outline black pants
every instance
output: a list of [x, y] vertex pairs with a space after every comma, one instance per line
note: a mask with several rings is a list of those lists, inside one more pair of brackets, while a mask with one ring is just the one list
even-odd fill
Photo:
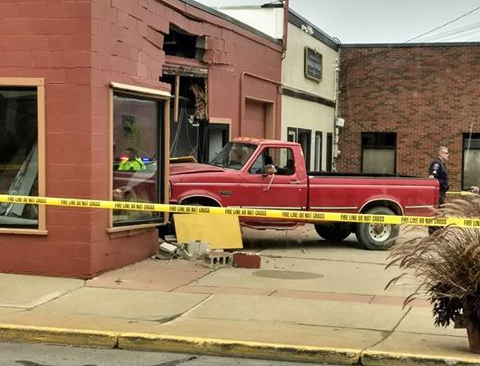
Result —
[[[439, 206], [441, 207], [445, 202], [446, 195], [446, 191], [440, 191], [439, 202]], [[433, 233], [441, 228], [442, 227], [434, 226], [429, 226], [428, 229], [429, 235], [433, 234]]]

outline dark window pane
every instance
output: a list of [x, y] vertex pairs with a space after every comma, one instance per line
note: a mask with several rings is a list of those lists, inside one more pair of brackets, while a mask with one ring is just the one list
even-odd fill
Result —
[[396, 133], [392, 132], [383, 133], [373, 132], [363, 132], [362, 135], [362, 146], [367, 147], [386, 148], [384, 147], [395, 148], [396, 146]]
[[314, 170], [316, 171], [320, 171], [322, 167], [322, 132], [317, 131], [315, 134], [315, 165]]
[[[32, 196], [38, 196], [38, 170], [37, 147], [37, 88], [13, 87], [0, 87], [0, 190], [1, 194]], [[15, 204], [1, 203], [0, 208], [0, 227], [11, 227], [38, 228], [38, 207], [34, 205]]]

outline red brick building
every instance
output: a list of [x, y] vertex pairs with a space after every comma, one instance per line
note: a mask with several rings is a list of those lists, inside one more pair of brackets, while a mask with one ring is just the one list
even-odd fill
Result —
[[[168, 0], [81, 0], [0, 1], [0, 194], [147, 201], [166, 202], [168, 193], [168, 160], [174, 142], [177, 154], [192, 153], [205, 160], [226, 139], [246, 131], [259, 137], [279, 137], [280, 99], [278, 89], [282, 48], [280, 44], [193, 1]], [[156, 252], [158, 247], [156, 226], [163, 221], [162, 214], [10, 204], [0, 204], [0, 271], [89, 278], [96, 274], [140, 260]], [[181, 123], [195, 133], [193, 137], [184, 129], [178, 133]], [[168, 138], [172, 126], [172, 145]], [[245, 117], [243, 125], [239, 123], [241, 115]]]
[[336, 168], [340, 171], [389, 172], [425, 177], [428, 173], [428, 167], [440, 144], [450, 148], [449, 174], [451, 182], [451, 190], [456, 191], [477, 183], [477, 174], [471, 165], [480, 149], [480, 81], [480, 44], [475, 43], [459, 44], [405, 44], [383, 45], [342, 45], [340, 53], [341, 65], [340, 75], [339, 116], [345, 119], [345, 126], [340, 130], [339, 141], [340, 154], [336, 160]]

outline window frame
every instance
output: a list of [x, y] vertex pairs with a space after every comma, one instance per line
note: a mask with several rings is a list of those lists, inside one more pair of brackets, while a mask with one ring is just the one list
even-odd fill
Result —
[[311, 156], [312, 134], [312, 130], [298, 127], [287, 127], [287, 141], [291, 142], [295, 142], [300, 144], [302, 148], [304, 158], [307, 171], [309, 171], [311, 166]]
[[[37, 174], [38, 186], [38, 193], [40, 197], [46, 197], [46, 173], [45, 156], [46, 152], [45, 133], [45, 78], [24, 78], [0, 77], [0, 87], [31, 87], [37, 89], [37, 140], [38, 154], [37, 158], [38, 170]], [[0, 228], [0, 234], [14, 234], [47, 235], [46, 210], [45, 205], [38, 205], [38, 228]]]
[[[469, 166], [468, 162], [466, 158], [467, 152], [475, 151], [475, 154], [480, 153], [480, 133], [475, 133], [470, 132], [462, 134], [462, 159], [461, 182], [461, 186], [462, 190], [470, 190], [472, 185], [477, 186], [477, 184], [472, 184], [466, 185], [466, 175], [467, 165]], [[473, 139], [475, 142], [471, 143]]]
[[[164, 103], [163, 110], [164, 126], [159, 126], [164, 140], [158, 142], [163, 144], [163, 163], [159, 175], [164, 177], [163, 191], [160, 191], [160, 200], [168, 200], [168, 189], [169, 171], [168, 167], [169, 161], [169, 145], [170, 138], [169, 133], [170, 111], [169, 104], [172, 97], [170, 93], [164, 91], [148, 88], [113, 82], [111, 81], [109, 91], [109, 154], [109, 166], [112, 167], [114, 159], [112, 146], [114, 141], [114, 96], [116, 92], [125, 95], [130, 95], [134, 97], [153, 99]], [[109, 210], [107, 233], [114, 233], [146, 228], [156, 227], [168, 221], [168, 212], [163, 213], [163, 217], [160, 217], [158, 221], [149, 223], [129, 224], [114, 226], [113, 217], [113, 211]], [[109, 199], [113, 202], [113, 170], [109, 168]]]
[[323, 146], [323, 131], [315, 131], [315, 140], [314, 167], [314, 171], [321, 171], [322, 169]]
[[[360, 144], [361, 148], [360, 167], [360, 171], [364, 174], [364, 153], [365, 149], [378, 150], [389, 150], [393, 151], [393, 173], [390, 174], [397, 174], [397, 159], [398, 137], [398, 133], [394, 131], [376, 132], [378, 131], [362, 131], [361, 134], [361, 139]], [[369, 134], [371, 137], [371, 143], [364, 143], [364, 138], [368, 137]], [[387, 140], [393, 138], [394, 142], [392, 145], [388, 145]]]

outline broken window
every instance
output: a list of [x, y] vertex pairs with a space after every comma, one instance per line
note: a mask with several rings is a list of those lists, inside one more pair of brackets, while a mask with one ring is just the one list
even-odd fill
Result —
[[[38, 196], [37, 120], [37, 87], [0, 87], [0, 193], [9, 195]], [[38, 228], [38, 207], [35, 205], [0, 203], [0, 227]]]
[[166, 55], [202, 60], [204, 55], [205, 47], [205, 37], [193, 35], [172, 24], [169, 30], [169, 34], [165, 35], [163, 49]]
[[202, 77], [173, 74], [163, 75], [162, 81], [171, 84], [174, 97], [171, 101], [170, 142], [170, 157], [193, 156], [200, 162], [204, 162], [208, 161], [207, 151], [208, 147], [207, 135], [208, 119], [206, 83], [207, 78]]

